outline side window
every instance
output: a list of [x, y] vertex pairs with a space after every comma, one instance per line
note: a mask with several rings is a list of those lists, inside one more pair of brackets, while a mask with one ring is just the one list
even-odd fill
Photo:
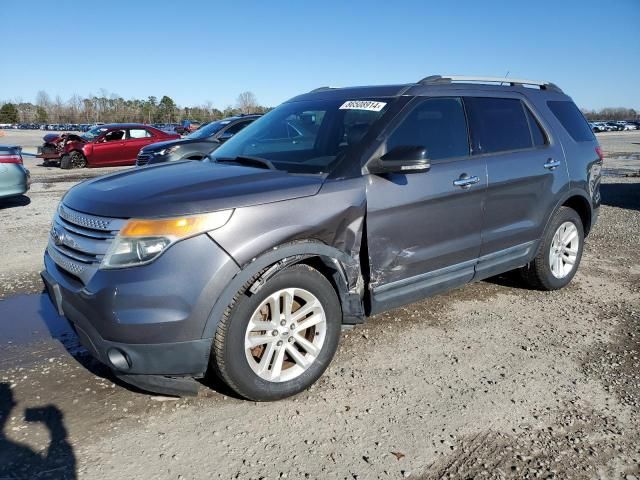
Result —
[[387, 151], [400, 146], [422, 146], [427, 149], [428, 157], [433, 160], [465, 156], [469, 155], [468, 137], [464, 109], [460, 98], [431, 98], [423, 101], [415, 107], [393, 132], [387, 141]]
[[145, 129], [130, 129], [129, 132], [129, 139], [136, 139], [147, 138], [152, 136], [150, 132]]
[[524, 106], [527, 118], [531, 132], [534, 146], [539, 147], [544, 146], [548, 144], [547, 136], [537, 120], [528, 108]]
[[469, 117], [470, 128], [472, 143], [472, 150], [474, 154], [483, 154], [532, 148], [532, 139], [523, 104], [520, 100], [507, 98], [465, 97], [465, 103]]
[[247, 126], [247, 125], [252, 122], [248, 122], [244, 121], [246, 122], [239, 122], [229, 127], [224, 133], [228, 135], [233, 135], [235, 134]]
[[547, 104], [554, 115], [573, 139], [577, 142], [594, 141], [594, 136], [592, 131], [583, 115], [572, 101], [548, 101]]
[[120, 141], [125, 139], [125, 131], [123, 130], [114, 130], [109, 132], [105, 135], [104, 140], [106, 142], [116, 141]]

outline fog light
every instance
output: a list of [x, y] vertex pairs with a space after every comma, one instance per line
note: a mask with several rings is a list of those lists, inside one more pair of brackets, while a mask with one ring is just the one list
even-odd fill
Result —
[[114, 367], [120, 370], [128, 370], [131, 366], [128, 356], [123, 352], [115, 348], [108, 349], [107, 355], [110, 362]]

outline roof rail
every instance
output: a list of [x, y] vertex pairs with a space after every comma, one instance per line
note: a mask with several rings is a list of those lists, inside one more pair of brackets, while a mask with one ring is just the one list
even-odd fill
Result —
[[318, 92], [335, 89], [339, 87], [323, 86], [314, 89], [309, 92], [310, 93]]
[[536, 86], [543, 90], [549, 89], [561, 92], [561, 89], [556, 85], [550, 82], [522, 79], [518, 79], [503, 77], [477, 76], [440, 75], [432, 75], [422, 79], [417, 83], [422, 85], [441, 84], [457, 82], [464, 83], [475, 83], [506, 84], [510, 86], [521, 85], [525, 85]]

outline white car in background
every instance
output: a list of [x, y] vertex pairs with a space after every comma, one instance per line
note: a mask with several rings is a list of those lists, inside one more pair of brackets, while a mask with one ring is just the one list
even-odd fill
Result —
[[622, 126], [622, 130], [627, 131], [631, 130], [635, 130], [638, 128], [637, 125], [634, 124], [626, 121], [620, 121], [616, 122], [618, 125]]

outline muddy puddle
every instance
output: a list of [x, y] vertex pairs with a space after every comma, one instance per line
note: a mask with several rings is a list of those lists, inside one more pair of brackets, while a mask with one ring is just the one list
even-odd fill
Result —
[[73, 355], [84, 353], [76, 335], [66, 319], [58, 315], [53, 305], [46, 294], [22, 294], [0, 300], [0, 368], [7, 368], [29, 365], [47, 356], [56, 356], [67, 352]]

